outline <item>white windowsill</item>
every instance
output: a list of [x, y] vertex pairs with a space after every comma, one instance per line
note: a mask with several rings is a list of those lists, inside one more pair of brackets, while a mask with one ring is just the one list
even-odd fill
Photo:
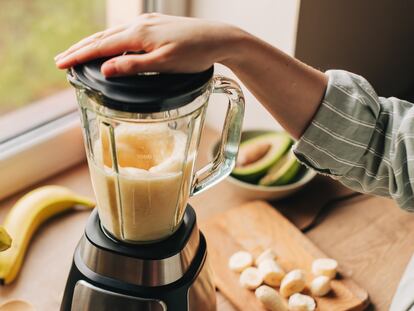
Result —
[[59, 172], [84, 160], [85, 156], [79, 119], [73, 90], [68, 90], [54, 95], [4, 116], [0, 117], [0, 125], [2, 129], [0, 135], [0, 200], [6, 197]]

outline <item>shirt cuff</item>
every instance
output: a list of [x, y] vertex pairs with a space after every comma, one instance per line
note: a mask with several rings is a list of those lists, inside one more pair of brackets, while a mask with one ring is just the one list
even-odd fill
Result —
[[366, 151], [376, 126], [376, 120], [379, 113], [378, 103], [369, 96], [372, 89], [365, 79], [349, 72], [338, 70], [331, 70], [326, 72], [329, 78], [326, 93], [312, 121], [298, 142], [294, 145], [294, 152], [299, 161], [321, 173], [336, 176], [342, 176], [355, 166]]

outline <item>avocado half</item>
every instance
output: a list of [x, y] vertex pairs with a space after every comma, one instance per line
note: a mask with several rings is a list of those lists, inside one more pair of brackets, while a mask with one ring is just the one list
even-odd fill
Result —
[[291, 150], [283, 156], [268, 172], [264, 177], [260, 179], [259, 184], [265, 186], [277, 186], [289, 184], [296, 176], [300, 168], [300, 164], [297, 160], [292, 150]]
[[240, 180], [252, 183], [257, 183], [276, 162], [285, 154], [292, 144], [292, 140], [289, 135], [283, 132], [278, 132], [274, 133], [264, 134], [248, 140], [241, 143], [239, 151], [239, 156], [257, 146], [269, 145], [267, 152], [257, 160], [244, 166], [236, 166], [232, 173], [233, 176]]

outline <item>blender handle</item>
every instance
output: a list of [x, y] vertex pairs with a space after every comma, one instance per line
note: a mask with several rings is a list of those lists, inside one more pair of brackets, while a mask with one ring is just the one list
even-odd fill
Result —
[[221, 142], [217, 153], [212, 161], [195, 173], [192, 186], [191, 196], [195, 195], [207, 189], [226, 178], [232, 171], [235, 165], [240, 142], [242, 125], [244, 113], [245, 100], [241, 89], [237, 82], [224, 76], [215, 75], [213, 79], [213, 84], [214, 88], [212, 92], [226, 95], [228, 99], [228, 107], [221, 138]]

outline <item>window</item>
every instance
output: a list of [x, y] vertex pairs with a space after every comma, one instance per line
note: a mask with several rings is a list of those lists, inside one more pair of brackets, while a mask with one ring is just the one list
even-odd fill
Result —
[[84, 36], [105, 28], [106, 16], [106, 0], [74, 0], [66, 1], [44, 0], [0, 0], [1, 7], [0, 14], [0, 92], [0, 199], [83, 160], [84, 154], [73, 89], [69, 89], [64, 72], [57, 70], [54, 63], [53, 57]]
[[53, 57], [74, 42], [88, 34], [101, 30], [105, 25], [105, 0], [74, 0], [66, 1], [44, 0], [0, 0], [1, 5], [0, 16], [0, 70], [0, 114], [4, 114], [29, 103], [52, 94], [67, 87], [65, 76], [63, 72], [57, 70], [54, 64]]
[[[168, 3], [162, 0], [70, 0], [66, 1], [46, 0], [0, 0], [0, 134], [0, 200], [43, 179], [79, 163], [85, 159], [77, 107], [73, 89], [69, 87], [65, 77], [65, 73], [55, 68], [53, 57], [80, 39], [106, 27], [130, 21], [143, 11]], [[188, 0], [178, 0], [183, 3]]]

